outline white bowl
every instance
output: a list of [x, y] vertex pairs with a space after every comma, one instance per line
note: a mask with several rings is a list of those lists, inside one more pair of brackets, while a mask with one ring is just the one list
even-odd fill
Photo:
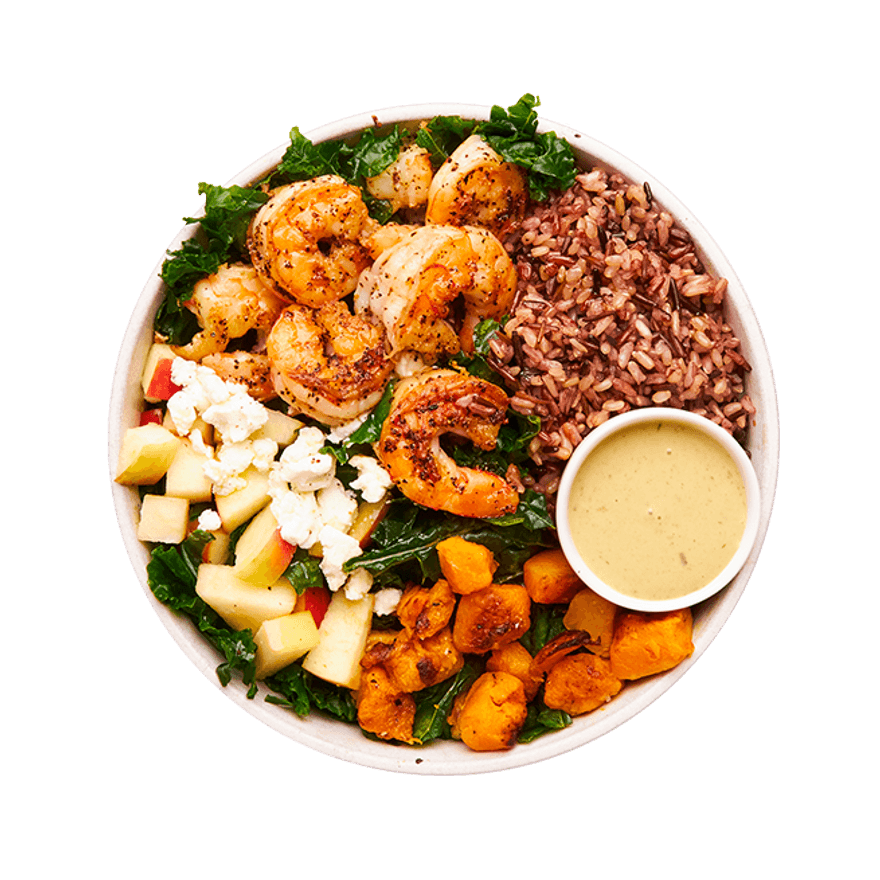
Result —
[[[575, 450], [565, 467], [558, 490], [556, 510], [557, 533], [565, 556], [582, 581], [600, 595], [619, 606], [639, 611], [661, 612], [695, 605], [711, 597], [729, 584], [745, 563], [757, 538], [761, 515], [761, 494], [757, 475], [745, 450], [728, 432], [707, 418], [687, 411], [673, 408], [645, 407], [615, 416], [587, 434]], [[664, 422], [690, 426], [700, 431], [722, 447], [734, 461], [745, 487], [747, 513], [744, 530], [737, 549], [722, 571], [698, 589], [680, 597], [659, 599], [638, 598], [616, 589], [603, 580], [587, 563], [579, 551], [572, 536], [569, 509], [572, 486], [577, 475], [591, 454], [606, 440], [630, 426], [646, 423]]]
[[[440, 741], [422, 749], [387, 744], [367, 739], [357, 727], [313, 714], [303, 720], [291, 712], [264, 701], [264, 688], [250, 701], [240, 683], [232, 682], [224, 689], [227, 696], [260, 721], [293, 740], [322, 753], [363, 766], [386, 770], [429, 775], [453, 775], [489, 772], [531, 764], [569, 751], [600, 737], [640, 712], [670, 687], [698, 660], [734, 609], [755, 566], [770, 518], [778, 467], [779, 437], [777, 402], [770, 361], [757, 318], [734, 271], [714, 241], [680, 201], [656, 179], [617, 152], [590, 137], [566, 126], [542, 120], [539, 131], [553, 131], [570, 142], [581, 164], [617, 170], [633, 181], [649, 183], [654, 197], [690, 233], [708, 270], [729, 280], [726, 315], [752, 368], [747, 389], [758, 410], [747, 441], [762, 495], [755, 544], [728, 588], [694, 607], [694, 651], [690, 658], [666, 673], [631, 683], [606, 707], [575, 719], [571, 726], [505, 752], [477, 753], [454, 741]], [[122, 536], [139, 582], [153, 608], [177, 644], [215, 687], [221, 687], [214, 672], [221, 658], [188, 621], [157, 601], [148, 587], [146, 571], [150, 551], [137, 539], [138, 491], [112, 483], [123, 432], [138, 422], [141, 404], [140, 378], [152, 336], [152, 320], [163, 294], [158, 274], [164, 254], [138, 299], [120, 349], [112, 390], [109, 415], [109, 462], [113, 499]], [[376, 124], [415, 123], [439, 115], [455, 115], [478, 120], [488, 119], [490, 107], [456, 104], [425, 104], [385, 109], [349, 117], [306, 133], [315, 142], [349, 137]], [[243, 186], [263, 176], [281, 160], [286, 144], [265, 155], [228, 182]], [[177, 249], [196, 229], [186, 225], [169, 244], [168, 250]]]

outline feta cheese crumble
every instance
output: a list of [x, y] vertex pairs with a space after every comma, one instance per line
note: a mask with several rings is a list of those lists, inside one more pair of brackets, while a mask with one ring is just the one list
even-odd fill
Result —
[[216, 531], [222, 528], [222, 521], [218, 513], [212, 509], [206, 509], [198, 516], [198, 529], [206, 531]]

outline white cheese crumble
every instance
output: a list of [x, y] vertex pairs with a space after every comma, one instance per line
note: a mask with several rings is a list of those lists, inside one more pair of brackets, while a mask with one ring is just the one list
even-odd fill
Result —
[[320, 567], [330, 589], [335, 592], [346, 583], [348, 576], [342, 569], [345, 563], [361, 554], [360, 544], [355, 538], [329, 525], [324, 525], [318, 534], [318, 540], [321, 545], [322, 553]]
[[389, 615], [395, 611], [402, 597], [402, 590], [394, 588], [385, 588], [380, 590], [375, 594], [374, 607], [374, 613], [380, 616], [385, 616]]
[[205, 531], [216, 531], [222, 528], [222, 521], [218, 513], [212, 509], [206, 509], [198, 516], [198, 528]]
[[365, 568], [356, 568], [350, 575], [345, 585], [345, 597], [351, 601], [355, 601], [362, 598], [368, 594], [373, 584], [373, 577]]
[[368, 456], [360, 455], [351, 456], [349, 463], [357, 469], [358, 477], [351, 483], [351, 487], [360, 492], [364, 500], [368, 502], [378, 502], [392, 486], [392, 481], [388, 473], [376, 459]]

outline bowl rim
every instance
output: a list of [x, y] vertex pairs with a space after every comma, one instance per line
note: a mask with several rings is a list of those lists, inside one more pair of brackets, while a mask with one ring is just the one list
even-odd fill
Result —
[[[727, 586], [746, 561], [758, 534], [761, 494], [757, 475], [745, 450], [728, 432], [703, 415], [671, 407], [644, 407], [613, 416], [589, 433], [576, 448], [563, 471], [558, 490], [556, 512], [557, 531], [562, 549], [569, 563], [581, 579], [598, 594], [625, 609], [647, 612], [667, 612], [693, 606], [716, 594]], [[747, 511], [743, 533], [736, 551], [720, 573], [702, 587], [683, 596], [663, 599], [641, 599], [622, 592], [605, 582], [586, 562], [574, 543], [569, 522], [569, 501], [575, 477], [591, 454], [608, 439], [635, 425], [661, 421], [689, 425], [709, 437], [726, 451], [736, 466], [745, 487]]]
[[[701, 255], [712, 270], [728, 280], [728, 305], [735, 303], [735, 319], [753, 368], [750, 380], [750, 393], [760, 390], [757, 439], [760, 448], [761, 514], [757, 535], [749, 557], [728, 588], [703, 603], [702, 617], [695, 616], [694, 652], [687, 660], [661, 675], [628, 684], [608, 707], [574, 719], [571, 726], [505, 752], [473, 752], [455, 741], [440, 741], [422, 749], [376, 742], [365, 737], [357, 727], [315, 715], [300, 718], [258, 698], [248, 699], [244, 688], [235, 682], [224, 688], [215, 674], [219, 656], [186, 619], [172, 612], [152, 595], [147, 578], [148, 548], [136, 539], [136, 492], [115, 482], [115, 470], [123, 432], [135, 422], [135, 411], [128, 403], [140, 395], [140, 374], [151, 339], [152, 319], [161, 297], [160, 271], [165, 255], [160, 258], [138, 297], [119, 347], [109, 402], [108, 461], [112, 503], [126, 550], [144, 595], [172, 639], [208, 681], [250, 714], [297, 745], [367, 768], [420, 775], [465, 775], [494, 772], [531, 765], [568, 752], [597, 739], [639, 714], [683, 677], [713, 641], [738, 602], [753, 571], [768, 528], [778, 476], [779, 446], [779, 418], [775, 383], [765, 340], [751, 303], [731, 264], [706, 230], [680, 200], [662, 182], [616, 150], [578, 130], [539, 116], [538, 131], [553, 131], [571, 144], [579, 160], [607, 170], [617, 170], [629, 179], [649, 182], [654, 198], [691, 234]], [[488, 120], [491, 107], [469, 103], [430, 102], [395, 106], [348, 116], [305, 132], [313, 142], [350, 137], [373, 125], [412, 124], [441, 115], [456, 115], [473, 120]], [[226, 185], [252, 183], [278, 163], [288, 145], [283, 143], [235, 174]], [[165, 250], [174, 250], [195, 233], [195, 225], [183, 225]], [[189, 216], [200, 217], [202, 206]]]

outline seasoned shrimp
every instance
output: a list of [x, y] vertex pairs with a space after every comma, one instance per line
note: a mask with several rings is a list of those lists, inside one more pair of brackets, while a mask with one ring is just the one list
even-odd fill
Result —
[[434, 175], [429, 190], [425, 222], [483, 226], [501, 237], [522, 217], [528, 197], [526, 175], [518, 165], [505, 162], [497, 152], [478, 135], [471, 135], [447, 159]]
[[283, 311], [268, 337], [267, 348], [276, 391], [280, 397], [289, 403], [293, 412], [305, 413], [329, 426], [352, 420], [374, 407], [380, 399], [394, 363], [385, 356], [385, 339], [381, 326], [363, 317], [351, 314], [344, 303], [335, 300], [315, 310], [295, 303]]
[[355, 296], [355, 307], [358, 312], [371, 312], [384, 324], [392, 357], [406, 351], [417, 352], [430, 360], [459, 351], [463, 340], [448, 319], [452, 304], [459, 296], [463, 298], [468, 327], [481, 318], [498, 318], [505, 314], [512, 303], [516, 288], [516, 270], [503, 246], [491, 232], [483, 228], [431, 225], [418, 228], [382, 253], [371, 269], [362, 274]]
[[201, 329], [186, 346], [171, 346], [177, 355], [192, 360], [200, 360], [208, 355], [224, 351], [231, 340], [242, 336], [251, 330], [267, 333], [284, 307], [284, 301], [269, 287], [265, 285], [251, 266], [236, 263], [221, 265], [216, 272], [196, 283], [192, 296], [185, 305], [196, 315]]
[[260, 275], [283, 294], [303, 304], [315, 307], [343, 298], [355, 289], [359, 273], [370, 264], [371, 258], [359, 239], [370, 218], [360, 190], [336, 175], [325, 175], [297, 182], [276, 190], [254, 217], [249, 228], [248, 247], [253, 264]]
[[430, 369], [400, 381], [394, 393], [390, 411], [375, 447], [378, 458], [402, 493], [416, 504], [462, 516], [485, 518], [513, 512], [517, 508], [519, 497], [515, 487], [499, 475], [483, 470], [458, 466], [441, 446], [441, 435], [450, 433], [470, 439], [479, 448], [489, 450], [495, 447], [499, 428], [506, 418], [507, 394], [498, 386], [470, 375], [449, 369]]
[[245, 385], [251, 397], [263, 402], [273, 399], [276, 395], [269, 358], [265, 353], [243, 351], [214, 352], [201, 360], [202, 365], [209, 367], [223, 379]]
[[391, 202], [392, 214], [403, 208], [419, 208], [427, 202], [429, 188], [434, 174], [429, 152], [414, 144], [400, 152], [396, 160], [380, 174], [366, 180], [367, 191], [375, 198]]

